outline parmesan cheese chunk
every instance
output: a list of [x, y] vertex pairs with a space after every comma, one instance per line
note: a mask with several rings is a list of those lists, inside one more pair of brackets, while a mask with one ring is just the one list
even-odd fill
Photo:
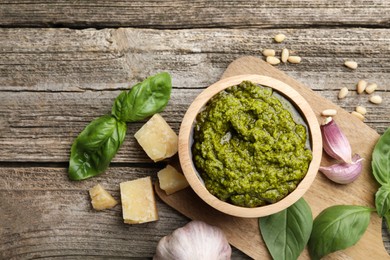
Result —
[[160, 188], [165, 191], [167, 195], [168, 195], [172, 194], [189, 186], [189, 184], [184, 176], [184, 175], [179, 172], [173, 167], [171, 165], [167, 165], [167, 167], [163, 169], [158, 172], [158, 177], [160, 185]]
[[150, 177], [142, 178], [130, 181], [120, 183], [122, 207], [124, 223], [131, 224], [137, 224], [154, 221], [158, 220], [158, 216], [153, 189], [152, 182]]
[[152, 118], [143, 125], [134, 135], [138, 142], [147, 154], [152, 160], [156, 162], [172, 156], [177, 153], [178, 147], [178, 138], [176, 134], [170, 127], [164, 119], [159, 114], [155, 114]]
[[102, 210], [106, 209], [111, 208], [118, 204], [118, 202], [102, 187], [99, 183], [89, 190], [89, 192], [91, 199], [91, 203], [94, 209], [97, 210]]

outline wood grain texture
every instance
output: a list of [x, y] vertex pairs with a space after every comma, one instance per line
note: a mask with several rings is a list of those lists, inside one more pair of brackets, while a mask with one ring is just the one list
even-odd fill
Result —
[[[261, 56], [261, 51], [266, 48], [274, 48], [279, 56], [281, 49], [286, 47], [293, 53], [302, 57], [302, 63], [297, 65], [282, 64], [277, 67], [292, 76], [301, 79], [314, 90], [335, 90], [343, 86], [353, 87], [359, 78], [377, 82], [380, 90], [384, 91], [388, 86], [387, 75], [390, 71], [390, 51], [388, 47], [389, 31], [385, 29], [287, 29], [280, 31], [287, 35], [286, 41], [280, 44], [274, 43], [272, 37], [281, 30], [235, 29], [158, 30], [128, 29], [114, 30], [109, 29], [99, 30], [37, 29], [0, 29], [0, 90], [19, 91], [25, 90], [36, 91], [67, 91], [108, 90], [126, 87], [126, 84], [132, 84], [158, 71], [166, 70], [174, 74], [174, 86], [180, 88], [202, 88], [216, 81], [230, 62], [243, 55]], [[359, 69], [352, 71], [343, 66], [345, 59], [355, 59], [359, 64]]]
[[[116, 259], [141, 258], [150, 259], [154, 254], [158, 241], [164, 236], [188, 222], [187, 218], [179, 214], [160, 200], [156, 200], [160, 218], [159, 221], [136, 225], [128, 225], [123, 223], [121, 207], [118, 205], [112, 209], [103, 211], [95, 211], [90, 204], [88, 189], [99, 183], [111, 193], [120, 202], [119, 182], [150, 176], [156, 181], [156, 174], [159, 168], [119, 167], [112, 167], [104, 174], [98, 177], [81, 182], [72, 182], [68, 180], [66, 168], [34, 167], [2, 167], [0, 171], [0, 197], [2, 201], [0, 205], [0, 259], [22, 259], [45, 258], [78, 259]], [[245, 255], [234, 249], [234, 258], [245, 259]]]
[[293, 27], [326, 26], [330, 27], [337, 26], [350, 26], [389, 27], [390, 3], [385, 0], [376, 0], [366, 1], [362, 0], [348, 1], [335, 0], [329, 1], [294, 0], [282, 1], [278, 0], [262, 1], [208, 1], [204, 0], [188, 1], [112, 1], [90, 1], [86, 0], [70, 1], [61, 0], [55, 1], [42, 0], [38, 1], [32, 1], [20, 0], [10, 1], [2, 0], [0, 7], [0, 25], [10, 27], [47, 27], [52, 26], [79, 27], [117, 27], [172, 28], [186, 28], [245, 27]]
[[[337, 109], [338, 113], [335, 119], [351, 143], [352, 151], [357, 152], [370, 163], [372, 150], [377, 141], [379, 136], [376, 132], [341, 108], [320, 96], [302, 84], [261, 60], [254, 57], [243, 57], [233, 62], [222, 76], [223, 78], [243, 74], [258, 74], [273, 77], [289, 85], [300, 93], [308, 102], [316, 114], [319, 121], [321, 118], [320, 113], [325, 107]], [[212, 210], [191, 191], [187, 190], [176, 196], [167, 196], [157, 189], [157, 194], [167, 203], [190, 218], [208, 221], [223, 229], [231, 243], [254, 259], [271, 259], [259, 233], [252, 231], [258, 229], [257, 219], [238, 219]], [[374, 195], [378, 188], [378, 184], [374, 181], [369, 163], [364, 163], [361, 176], [350, 185], [337, 185], [319, 173], [314, 182], [304, 197], [309, 204], [315, 218], [325, 208], [335, 205], [358, 205], [374, 207]], [[381, 220], [377, 214], [372, 214], [368, 228], [357, 244], [352, 247], [333, 253], [329, 258], [374, 259], [385, 259], [388, 255], [382, 243], [381, 228]], [[321, 165], [328, 165], [332, 163], [329, 157], [324, 154]], [[310, 259], [306, 249], [301, 255], [301, 259]], [[364, 140], [360, 136], [365, 136]]]
[[[113, 100], [123, 90], [148, 76], [161, 71], [171, 72], [174, 87], [172, 98], [163, 115], [177, 133], [182, 118], [191, 101], [207, 86], [217, 81], [230, 62], [243, 55], [254, 55], [261, 58], [260, 53], [263, 48], [274, 48], [279, 52], [285, 46], [304, 58], [301, 64], [282, 64], [276, 67], [348, 111], [353, 111], [356, 105], [363, 105], [367, 107], [366, 123], [381, 133], [390, 125], [390, 115], [387, 110], [390, 105], [390, 84], [389, 80], [390, 66], [389, 31], [385, 29], [310, 29], [306, 30], [292, 29], [283, 31], [288, 37], [285, 43], [275, 44], [271, 38], [278, 30], [256, 30], [252, 29], [168, 30], [123, 29], [113, 30], [21, 29], [0, 29], [0, 132], [0, 161], [59, 162], [67, 162], [71, 143], [80, 131], [94, 118], [110, 112]], [[149, 162], [132, 136], [140, 128], [141, 122], [129, 126], [127, 140], [113, 162]], [[378, 93], [383, 96], [383, 105], [369, 104], [367, 94], [358, 95], [353, 91], [359, 78], [378, 83]], [[342, 65], [345, 58], [353, 58], [361, 66], [355, 71], [351, 71]], [[338, 100], [337, 93], [342, 86], [346, 86], [352, 91], [346, 99]]]

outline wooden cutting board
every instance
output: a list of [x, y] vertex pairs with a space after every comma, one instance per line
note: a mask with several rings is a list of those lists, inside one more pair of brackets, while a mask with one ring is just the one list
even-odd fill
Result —
[[[228, 67], [222, 76], [222, 78], [244, 74], [258, 74], [272, 77], [286, 83], [295, 89], [307, 100], [318, 117], [320, 123], [323, 118], [319, 115], [322, 110], [330, 108], [336, 109], [339, 113], [334, 118], [348, 138], [351, 144], [354, 153], [358, 153], [365, 158], [362, 175], [354, 182], [347, 185], [338, 185], [325, 178], [322, 173], [318, 173], [314, 182], [304, 197], [311, 207], [314, 218], [324, 209], [333, 205], [360, 205], [374, 207], [374, 195], [378, 186], [372, 175], [370, 166], [372, 150], [379, 137], [378, 133], [343, 109], [317, 94], [310, 89], [257, 57], [246, 56], [233, 61]], [[249, 256], [255, 259], [271, 259], [259, 232], [258, 219], [254, 218], [240, 218], [231, 216], [218, 212], [205, 203], [189, 188], [168, 196], [156, 184], [156, 192], [163, 201], [191, 219], [200, 220], [219, 227], [224, 231], [230, 243]], [[334, 259], [385, 259], [389, 258], [383, 244], [381, 232], [381, 220], [376, 213], [372, 213], [369, 227], [359, 242], [355, 245], [347, 249], [330, 254], [325, 258]], [[333, 161], [324, 153], [321, 165], [329, 165]], [[310, 259], [307, 248], [298, 259]]]

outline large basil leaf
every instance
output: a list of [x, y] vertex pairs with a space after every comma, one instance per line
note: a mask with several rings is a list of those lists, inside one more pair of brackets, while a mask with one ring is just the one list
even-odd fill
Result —
[[304, 249], [310, 237], [313, 221], [311, 209], [304, 199], [301, 199], [288, 208], [278, 213], [265, 217], [259, 219], [260, 230], [265, 243], [272, 257], [277, 260], [281, 259], [297, 259], [298, 257]]
[[379, 188], [375, 195], [375, 205], [379, 216], [382, 217], [390, 210], [390, 186], [388, 185], [384, 185]]
[[381, 185], [390, 184], [390, 128], [388, 128], [384, 134], [380, 138], [376, 144], [372, 156], [372, 161], [371, 163], [374, 177]]
[[346, 205], [338, 205], [327, 208], [314, 219], [312, 233], [308, 244], [310, 256], [314, 260], [319, 259], [329, 253], [344, 249], [357, 243], [366, 230], [370, 220], [370, 213], [375, 209], [367, 208], [369, 207]]
[[119, 121], [114, 117], [106, 115], [98, 118], [94, 120], [81, 132], [72, 145], [69, 168], [69, 178], [72, 180], [82, 180], [99, 174], [105, 171], [109, 165], [112, 159], [115, 155], [123, 142], [126, 134], [127, 127], [125, 123]]
[[112, 115], [116, 117], [119, 120], [125, 122], [135, 122], [146, 118], [154, 114], [162, 111], [168, 103], [170, 97], [172, 84], [171, 83], [171, 78], [169, 74], [164, 72], [148, 78], [142, 82], [135, 85], [128, 91], [123, 91], [115, 100], [112, 110]]

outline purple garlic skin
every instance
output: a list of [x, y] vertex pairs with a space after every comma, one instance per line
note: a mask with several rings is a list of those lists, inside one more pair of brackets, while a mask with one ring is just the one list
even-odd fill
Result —
[[362, 164], [363, 158], [362, 158], [357, 154], [355, 154], [352, 159], [352, 163], [346, 163], [344, 162], [335, 164], [331, 166], [327, 167], [325, 167], [321, 166], [319, 169], [323, 174], [331, 180], [337, 183], [342, 184], [348, 184], [354, 181], [359, 177], [362, 170]]
[[321, 126], [321, 130], [323, 143], [323, 147], [326, 153], [333, 158], [340, 161], [347, 163], [352, 163], [352, 150], [349, 142], [347, 138], [338, 126], [331, 117], [327, 117], [325, 121]]
[[157, 245], [156, 253], [153, 259], [156, 260], [219, 260], [231, 259], [231, 248], [222, 230], [217, 227], [209, 225], [201, 221], [192, 221], [183, 227], [177, 229], [171, 234], [162, 238]]

